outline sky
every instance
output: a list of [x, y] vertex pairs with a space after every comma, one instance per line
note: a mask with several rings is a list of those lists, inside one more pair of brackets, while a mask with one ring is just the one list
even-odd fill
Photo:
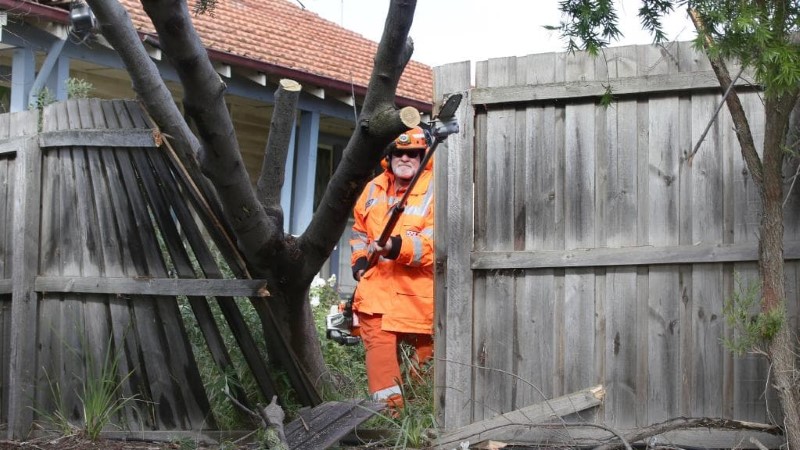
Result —
[[[544, 25], [557, 25], [562, 18], [558, 9], [559, 0], [418, 0], [413, 24], [410, 33], [415, 45], [413, 59], [434, 67], [448, 63], [466, 61], [476, 62], [492, 58], [565, 51], [566, 45], [555, 32], [543, 29]], [[390, 0], [294, 0], [308, 10], [376, 42], [380, 39]], [[643, 31], [636, 15], [640, 6], [640, 0], [617, 0], [620, 28], [625, 38], [615, 45], [650, 44], [653, 38]], [[669, 40], [691, 40], [694, 35], [694, 30], [684, 11], [674, 12], [664, 21]]]

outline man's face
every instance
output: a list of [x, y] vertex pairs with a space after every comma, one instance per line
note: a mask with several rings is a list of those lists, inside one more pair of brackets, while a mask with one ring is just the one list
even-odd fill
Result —
[[418, 149], [396, 149], [391, 154], [391, 159], [390, 159], [392, 171], [398, 179], [405, 181], [410, 181], [419, 169], [422, 154], [422, 150]]

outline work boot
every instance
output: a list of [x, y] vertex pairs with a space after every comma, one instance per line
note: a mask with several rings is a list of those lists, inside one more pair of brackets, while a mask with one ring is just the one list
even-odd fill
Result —
[[387, 406], [384, 412], [387, 416], [393, 419], [398, 419], [402, 410], [404, 406], [404, 400], [401, 394], [392, 394], [391, 396], [384, 400]]

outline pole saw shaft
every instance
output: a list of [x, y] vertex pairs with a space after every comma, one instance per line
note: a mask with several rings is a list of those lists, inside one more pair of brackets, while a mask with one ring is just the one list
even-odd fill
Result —
[[[420, 163], [419, 168], [409, 183], [409, 185], [400, 200], [393, 206], [388, 220], [377, 241], [378, 246], [383, 247], [389, 239], [393, 230], [404, 211], [407, 200], [411, 192], [440, 142], [444, 139], [437, 137], [426, 152]], [[377, 253], [370, 253], [368, 260], [368, 264], [367, 268], [371, 268], [377, 263], [379, 256]]]
[[[459, 132], [459, 127], [455, 117], [455, 113], [462, 99], [462, 94], [454, 94], [449, 97], [442, 107], [438, 119], [441, 123], [433, 129], [434, 141], [426, 152], [420, 163], [419, 168], [411, 180], [408, 187], [398, 203], [393, 206], [391, 212], [389, 219], [376, 243], [381, 247], [385, 245], [404, 210], [408, 197], [431, 158], [439, 144], [445, 140], [449, 135]], [[368, 256], [368, 264], [367, 269], [371, 268], [378, 262], [379, 254], [373, 253]]]
[[[381, 247], [385, 246], [405, 209], [406, 203], [411, 192], [439, 144], [445, 140], [451, 134], [459, 132], [459, 126], [455, 117], [455, 113], [462, 99], [462, 94], [452, 94], [445, 102], [440, 111], [439, 116], [435, 119], [440, 123], [433, 128], [434, 141], [425, 153], [418, 169], [410, 181], [409, 185], [401, 198], [391, 209], [389, 218], [376, 242]], [[340, 302], [338, 311], [333, 310], [327, 317], [327, 328], [326, 333], [327, 337], [342, 345], [356, 345], [361, 342], [360, 336], [354, 332], [354, 322], [358, 319], [353, 313], [355, 290], [349, 300]], [[367, 271], [379, 261], [379, 253], [372, 252], [368, 256]]]

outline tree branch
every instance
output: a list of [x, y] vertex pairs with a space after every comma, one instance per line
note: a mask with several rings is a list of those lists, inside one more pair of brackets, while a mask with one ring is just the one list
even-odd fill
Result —
[[[221, 208], [216, 193], [207, 179], [202, 174], [196, 157], [201, 147], [200, 143], [189, 127], [176, 105], [155, 64], [147, 53], [125, 9], [117, 1], [87, 0], [97, 18], [102, 34], [118, 53], [130, 77], [133, 89], [149, 115], [161, 130], [168, 136], [174, 151], [194, 183], [208, 202], [209, 209], [221, 220], [226, 220], [221, 213]], [[227, 235], [230, 224], [226, 221], [220, 225]]]
[[[777, 435], [781, 434], [780, 429], [776, 426], [758, 423], [716, 418], [691, 418], [679, 417], [645, 427], [637, 430], [625, 436], [626, 442], [638, 442], [653, 436], [680, 429], [701, 428], [708, 428], [757, 431]], [[608, 450], [620, 447], [621, 442], [612, 442], [595, 448], [595, 450]]]
[[275, 101], [261, 173], [257, 185], [257, 192], [258, 198], [268, 215], [272, 217], [281, 229], [284, 224], [283, 211], [280, 203], [285, 174], [286, 161], [294, 125], [297, 105], [302, 85], [292, 80], [284, 79], [279, 82], [279, 86], [275, 93]]
[[[725, 98], [732, 119], [743, 157], [746, 162], [752, 177], [759, 189], [763, 187], [763, 167], [755, 146], [746, 114], [742, 106], [741, 101], [735, 89], [731, 89], [730, 95]], [[720, 85], [724, 90], [728, 90], [733, 83], [729, 72], [725, 63], [721, 58], [709, 56], [710, 63]], [[695, 8], [689, 8], [689, 14], [699, 35], [705, 37], [703, 44], [707, 54], [713, 43], [712, 39], [705, 29], [704, 22]]]
[[130, 76], [133, 89], [149, 113], [164, 132], [171, 136], [176, 152], [189, 168], [198, 169], [196, 155], [200, 148], [200, 143], [189, 128], [173, 100], [172, 95], [165, 85], [155, 64], [145, 50], [133, 26], [126, 10], [117, 1], [87, 0], [98, 21], [102, 34], [119, 54]]
[[398, 111], [393, 102], [399, 80], [413, 52], [413, 43], [407, 36], [412, 23], [416, 4], [416, 0], [392, 0], [390, 6], [358, 124], [344, 152], [342, 160], [330, 181], [327, 189], [308, 227], [298, 241], [299, 247], [305, 258], [303, 269], [297, 281], [307, 285], [318, 271], [343, 233], [353, 206], [383, 155], [383, 149], [400, 133], [418, 124], [420, 120], [419, 113], [411, 107]]
[[706, 127], [694, 147], [687, 159], [687, 164], [691, 167], [693, 159], [696, 154], [699, 150], [702, 143], [713, 124], [717, 119], [720, 111], [732, 91], [736, 81], [738, 80], [743, 72], [744, 67], [741, 67], [739, 71], [725, 91], [723, 97], [712, 116], [709, 120]]
[[215, 186], [225, 212], [237, 237], [239, 246], [249, 263], [255, 267], [264, 268], [268, 258], [274, 254], [283, 235], [282, 231], [266, 213], [258, 200], [252, 187], [241, 156], [230, 115], [224, 100], [225, 85], [215, 71], [193, 26], [187, 4], [184, 0], [142, 0], [142, 4], [156, 29], [162, 49], [174, 66], [186, 93], [184, 104], [187, 115], [196, 123], [203, 150], [200, 159], [201, 168]]

